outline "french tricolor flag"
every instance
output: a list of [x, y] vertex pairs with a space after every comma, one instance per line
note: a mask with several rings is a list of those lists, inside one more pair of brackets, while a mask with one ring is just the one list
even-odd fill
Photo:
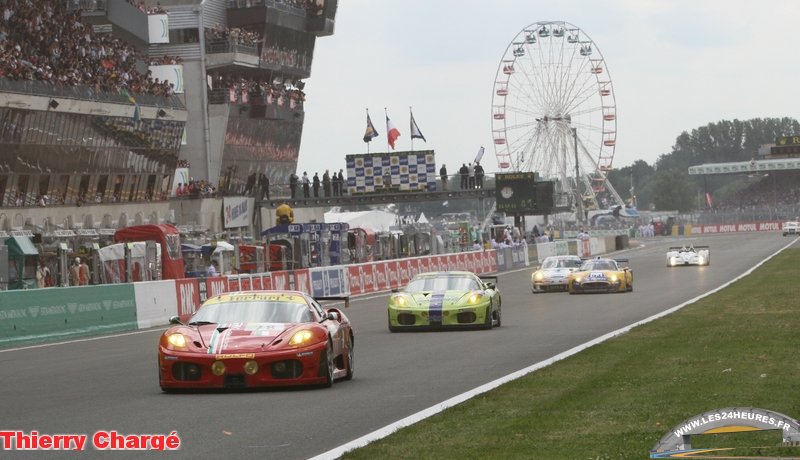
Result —
[[387, 133], [388, 143], [394, 151], [395, 148], [395, 143], [397, 139], [400, 135], [399, 131], [394, 124], [387, 115], [386, 117]]

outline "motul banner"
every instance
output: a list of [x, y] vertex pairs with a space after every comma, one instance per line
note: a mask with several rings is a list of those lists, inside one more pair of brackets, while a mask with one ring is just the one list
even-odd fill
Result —
[[350, 295], [356, 295], [361, 294], [365, 292], [364, 287], [363, 267], [360, 263], [359, 265], [351, 265], [346, 268], [347, 272], [347, 276], [349, 283], [349, 291]]
[[694, 233], [710, 234], [719, 233], [746, 232], [769, 231], [780, 231], [782, 228], [782, 221], [762, 221], [764, 222], [751, 223], [729, 224], [701, 225], [693, 227]]

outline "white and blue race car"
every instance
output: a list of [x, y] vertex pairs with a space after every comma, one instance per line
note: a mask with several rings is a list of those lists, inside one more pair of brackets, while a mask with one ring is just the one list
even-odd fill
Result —
[[695, 265], [706, 266], [710, 264], [710, 246], [682, 246], [680, 247], [670, 247], [666, 255], [668, 267], [691, 265]]

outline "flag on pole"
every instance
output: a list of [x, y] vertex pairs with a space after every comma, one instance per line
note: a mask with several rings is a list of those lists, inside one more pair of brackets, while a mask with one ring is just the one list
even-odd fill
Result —
[[427, 142], [424, 136], [419, 129], [417, 125], [413, 116], [413, 113], [411, 113], [410, 121], [410, 125], [411, 139], [415, 139], [416, 138], [421, 139], [426, 142]]
[[369, 114], [367, 114], [367, 125], [363, 140], [365, 143], [369, 143], [375, 137], [379, 136], [379, 134], [374, 127], [371, 121]]
[[120, 94], [127, 98], [129, 102], [134, 103], [134, 109], [133, 118], [134, 124], [138, 124], [140, 117], [140, 109], [139, 105], [136, 100], [129, 92], [127, 88], [123, 87], [120, 91]]
[[392, 149], [395, 149], [395, 142], [400, 135], [399, 131], [394, 124], [386, 115], [387, 134], [388, 142]]
[[476, 156], [474, 162], [478, 162], [481, 160], [485, 150], [483, 146], [481, 146], [478, 151]]
[[713, 200], [711, 194], [707, 192], [706, 195], [706, 203], [709, 208], [713, 208]]

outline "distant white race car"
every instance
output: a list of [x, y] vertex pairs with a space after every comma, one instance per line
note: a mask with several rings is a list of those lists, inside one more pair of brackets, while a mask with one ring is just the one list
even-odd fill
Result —
[[706, 266], [710, 264], [710, 250], [709, 246], [683, 246], [681, 247], [670, 247], [667, 253], [667, 266], [670, 267], [688, 265], [697, 265]]
[[783, 236], [796, 235], [800, 234], [800, 222], [796, 221], [788, 221], [783, 224], [782, 232]]

